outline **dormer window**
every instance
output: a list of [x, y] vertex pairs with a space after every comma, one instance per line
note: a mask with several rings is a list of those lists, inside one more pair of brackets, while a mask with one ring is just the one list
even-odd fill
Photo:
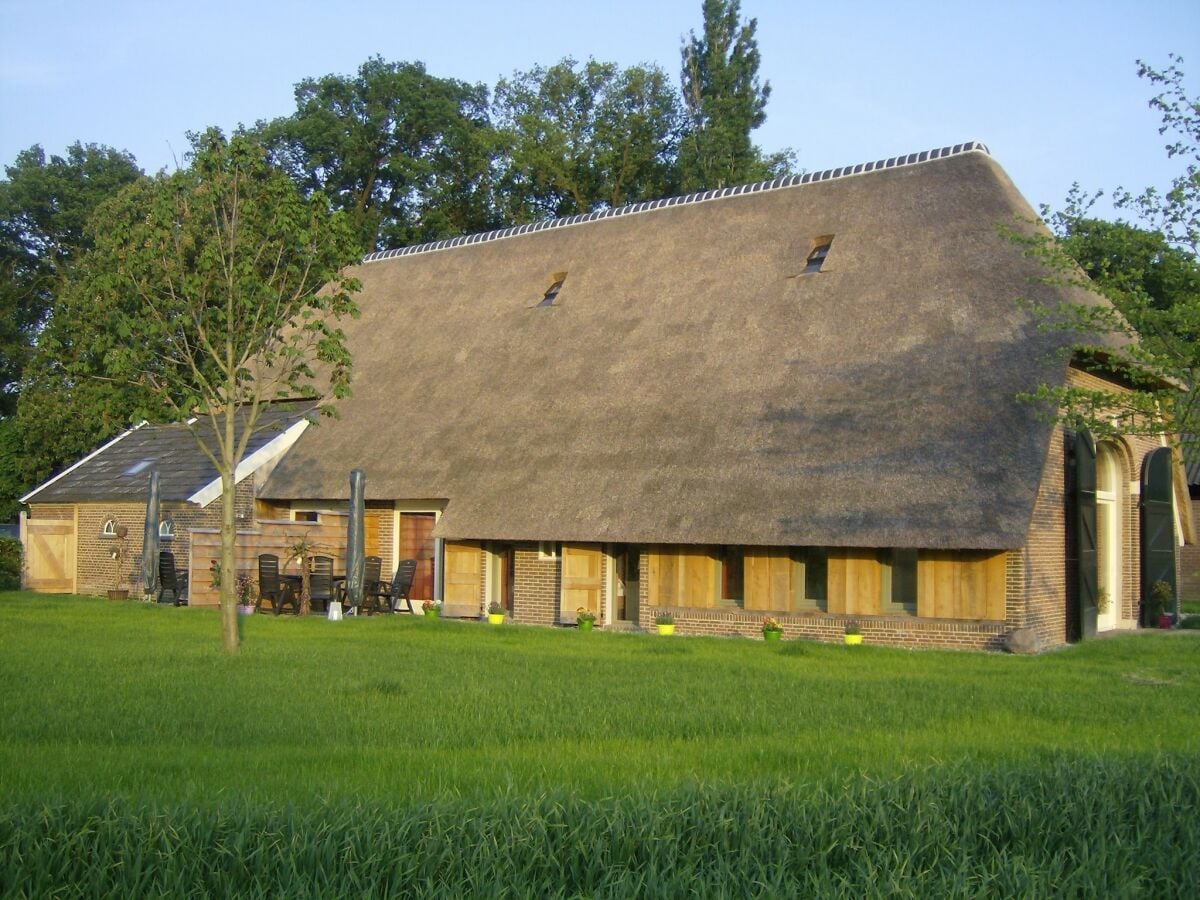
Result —
[[546, 291], [542, 300], [537, 304], [537, 308], [551, 307], [555, 305], [555, 301], [564, 283], [567, 273], [561, 272], [552, 276], [552, 283]]
[[832, 240], [832, 236], [825, 236], [816, 239], [814, 246], [807, 258], [803, 274], [807, 274], [820, 272], [831, 247]]

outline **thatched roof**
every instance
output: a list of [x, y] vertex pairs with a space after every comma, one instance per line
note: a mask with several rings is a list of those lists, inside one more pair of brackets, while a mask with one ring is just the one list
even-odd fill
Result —
[[[384, 254], [360, 265], [362, 318], [345, 325], [355, 363], [354, 396], [340, 405], [341, 419], [308, 430], [272, 475], [264, 495], [276, 499], [343, 499], [351, 467], [365, 469], [369, 499], [447, 499], [437, 533], [448, 538], [896, 547], [1012, 548], [1024, 542], [1051, 432], [1015, 394], [1065, 377], [1066, 363], [1047, 354], [1061, 336], [1040, 334], [1016, 298], [1053, 295], [1030, 281], [1036, 269], [996, 227], [1035, 214], [980, 144], [680, 201], [672, 201]], [[816, 237], [834, 237], [822, 271], [801, 275]], [[551, 282], [567, 275], [553, 307], [537, 308]]]
[[[215, 446], [209, 419], [201, 418], [191, 423], [153, 424], [143, 423], [122, 433], [22, 498], [25, 503], [77, 503], [111, 501], [145, 501], [150, 470], [157, 468], [160, 476], [160, 498], [164, 501], [191, 501], [205, 505], [220, 493], [211, 486], [220, 479], [216, 469], [197, 445], [195, 433], [209, 446]], [[245, 458], [248, 464], [238, 467], [241, 478], [251, 474], [257, 467], [275, 459], [274, 444], [281, 454], [291, 441], [284, 438], [285, 433], [312, 412], [313, 403], [276, 403], [261, 410], [256, 430], [249, 440]]]

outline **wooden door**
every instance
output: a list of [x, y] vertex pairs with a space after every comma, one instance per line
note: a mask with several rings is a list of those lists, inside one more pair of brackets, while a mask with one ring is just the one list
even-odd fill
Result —
[[743, 557], [744, 587], [744, 608], [748, 610], [779, 611], [788, 611], [793, 608], [795, 567], [790, 551], [785, 548], [748, 548]]
[[444, 546], [445, 570], [444, 601], [447, 606], [474, 607], [477, 611], [480, 606], [480, 595], [482, 580], [482, 554], [480, 546], [476, 543], [458, 542], [446, 542]]
[[26, 522], [26, 545], [28, 577], [27, 585], [30, 590], [52, 593], [73, 593], [76, 588], [76, 540], [74, 522], [64, 520], [41, 520], [31, 519]]
[[828, 611], [832, 613], [858, 615], [874, 615], [881, 613], [882, 568], [876, 551], [853, 549], [830, 549], [828, 560]]
[[602, 546], [593, 544], [573, 545], [563, 543], [561, 553], [561, 569], [560, 619], [573, 622], [579, 608], [586, 609], [600, 618], [603, 594]]
[[434, 540], [432, 535], [435, 519], [435, 513], [401, 513], [399, 533], [399, 559], [417, 559], [417, 566], [412, 587], [411, 598], [417, 602], [433, 598], [433, 572]]

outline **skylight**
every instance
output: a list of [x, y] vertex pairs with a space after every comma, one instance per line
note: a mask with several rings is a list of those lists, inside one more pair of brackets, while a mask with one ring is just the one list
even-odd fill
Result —
[[803, 274], [807, 274], [820, 272], [831, 247], [832, 240], [832, 236], [817, 238], [814, 246], [807, 258]]
[[127, 476], [132, 476], [140, 473], [144, 471], [152, 465], [154, 461], [153, 459], [144, 459], [136, 462], [129, 467], [123, 474]]
[[552, 276], [552, 282], [550, 286], [546, 291], [542, 300], [537, 304], [537, 308], [550, 307], [555, 305], [555, 301], [562, 287], [566, 277], [567, 272], [560, 272]]

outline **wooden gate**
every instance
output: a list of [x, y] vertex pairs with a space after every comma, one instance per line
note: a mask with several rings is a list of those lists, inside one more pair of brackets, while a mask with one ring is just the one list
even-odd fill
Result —
[[31, 519], [26, 521], [26, 548], [27, 586], [30, 590], [51, 593], [74, 593], [76, 589], [76, 539], [74, 522], [65, 520], [43, 520]]

